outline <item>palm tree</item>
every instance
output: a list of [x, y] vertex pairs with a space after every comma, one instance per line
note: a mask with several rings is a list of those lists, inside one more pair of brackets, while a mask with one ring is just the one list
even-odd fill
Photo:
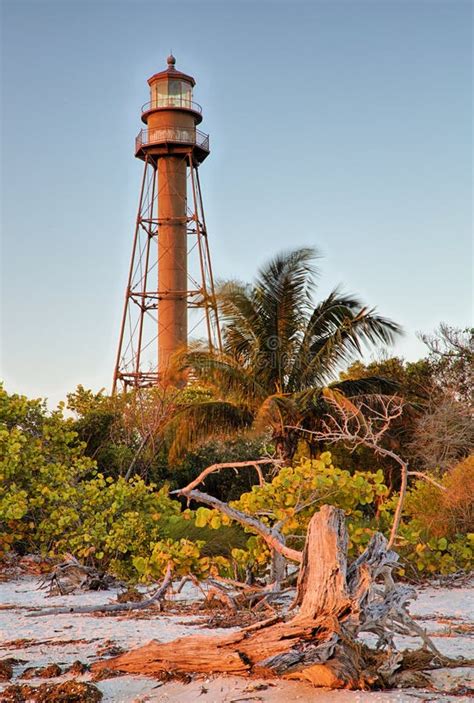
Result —
[[297, 426], [312, 429], [327, 408], [326, 399], [328, 395], [350, 398], [374, 390], [381, 391], [385, 381], [379, 378], [337, 381], [338, 371], [363, 352], [363, 347], [380, 343], [389, 344], [400, 331], [398, 325], [362, 305], [357, 297], [344, 294], [337, 289], [316, 305], [313, 301], [318, 273], [314, 263], [317, 256], [315, 249], [304, 248], [281, 253], [261, 268], [253, 285], [232, 281], [220, 285], [218, 300], [223, 331], [224, 347], [222, 352], [210, 352], [199, 345], [192, 347], [180, 357], [181, 368], [185, 368], [211, 391], [210, 399], [183, 407], [173, 421], [173, 443], [171, 454], [177, 455], [187, 448], [208, 438], [250, 429], [269, 430], [278, 452], [283, 458], [292, 459], [302, 433], [289, 427]]

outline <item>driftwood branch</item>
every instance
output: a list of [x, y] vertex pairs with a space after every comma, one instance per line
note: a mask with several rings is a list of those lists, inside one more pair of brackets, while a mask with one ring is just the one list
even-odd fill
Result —
[[172, 568], [169, 563], [162, 583], [152, 596], [142, 601], [123, 603], [111, 603], [99, 605], [71, 606], [44, 609], [27, 614], [27, 617], [38, 617], [50, 615], [65, 614], [70, 614], [102, 612], [126, 612], [136, 610], [145, 609], [158, 602], [164, 597], [172, 582]]
[[268, 464], [281, 464], [281, 461], [270, 458], [265, 458], [256, 460], [237, 462], [226, 462], [213, 464], [204, 469], [197, 477], [186, 486], [178, 491], [182, 494], [185, 495], [202, 483], [207, 476], [217, 471], [228, 468], [237, 469], [247, 467], [254, 467], [258, 475], [260, 486], [265, 482], [263, 476], [260, 466]]
[[269, 527], [257, 519], [230, 506], [226, 503], [214, 497], [195, 489], [189, 491], [186, 487], [185, 491], [182, 489], [172, 492], [175, 494], [182, 495], [195, 500], [218, 510], [223, 514], [249, 528], [266, 542], [270, 548], [274, 550], [288, 559], [300, 563], [302, 558], [302, 553], [286, 546], [283, 535], [277, 530]]
[[115, 580], [112, 576], [102, 573], [92, 566], [88, 566], [81, 564], [72, 554], [66, 553], [64, 561], [54, 566], [51, 572], [44, 576], [39, 588], [43, 589], [48, 588], [48, 596], [69, 594], [77, 590], [88, 590], [92, 589], [96, 590], [105, 589], [116, 584]]

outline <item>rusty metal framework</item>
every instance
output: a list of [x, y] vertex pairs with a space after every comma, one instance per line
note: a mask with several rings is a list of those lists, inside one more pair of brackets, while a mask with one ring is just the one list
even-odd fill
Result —
[[[161, 290], [158, 278], [158, 241], [160, 234], [160, 214], [158, 210], [158, 192], [160, 188], [157, 169], [159, 156], [148, 153], [144, 159], [144, 166], [130, 266], [113, 381], [113, 393], [121, 386], [125, 390], [155, 386], [160, 380], [158, 369], [158, 341], [160, 329], [159, 300], [167, 294]], [[188, 337], [206, 339], [210, 350], [222, 348], [213, 277], [197, 162], [191, 150], [182, 156], [187, 165], [186, 221], [187, 241], [187, 291], [179, 291], [187, 298], [188, 316]]]

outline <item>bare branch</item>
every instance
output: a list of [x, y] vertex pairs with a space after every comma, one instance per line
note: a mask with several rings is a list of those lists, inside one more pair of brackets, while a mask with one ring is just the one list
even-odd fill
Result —
[[444, 491], [448, 489], [444, 486], [440, 483], [428, 475], [424, 474], [423, 472], [415, 471], [408, 471], [408, 476], [414, 476], [426, 481], [431, 484], [438, 488], [439, 490]]
[[378, 394], [366, 397], [356, 405], [339, 400], [334, 397], [326, 399], [331, 408], [331, 413], [326, 414], [322, 421], [322, 429], [317, 431], [291, 426], [289, 428], [307, 433], [317, 440], [329, 443], [343, 442], [352, 451], [361, 446], [365, 446], [371, 449], [378, 455], [391, 458], [399, 465], [401, 473], [401, 483], [399, 499], [396, 507], [388, 545], [389, 549], [393, 544], [399, 527], [408, 480], [408, 464], [397, 454], [381, 445], [382, 439], [393, 421], [403, 413], [404, 403], [403, 399], [398, 396], [386, 396]]
[[264, 478], [260, 466], [267, 464], [281, 464], [281, 461], [271, 458], [264, 459], [238, 462], [231, 462], [217, 463], [207, 467], [191, 482], [185, 487], [175, 492], [186, 495], [200, 484], [210, 474], [225, 468], [232, 468], [236, 469], [246, 467], [254, 467], [257, 472], [259, 479], [259, 484], [263, 486]]
[[470, 454], [474, 448], [474, 427], [472, 407], [465, 401], [452, 397], [446, 396], [440, 399], [434, 397], [427, 411], [416, 421], [413, 438], [409, 445], [411, 454], [423, 469], [436, 469], [442, 472], [450, 469], [459, 461]]
[[187, 488], [171, 492], [174, 494], [182, 495], [186, 497], [208, 505], [226, 515], [232, 519], [249, 528], [264, 540], [270, 548], [281, 554], [288, 559], [300, 563], [302, 559], [302, 553], [286, 546], [284, 538], [278, 530], [269, 527], [255, 518], [234, 508], [214, 497], [200, 491]]

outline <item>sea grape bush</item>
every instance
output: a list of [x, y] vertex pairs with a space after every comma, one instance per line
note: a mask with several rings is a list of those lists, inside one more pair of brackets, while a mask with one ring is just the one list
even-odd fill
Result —
[[[114, 479], [97, 472], [95, 462], [84, 455], [84, 444], [78, 441], [70, 420], [64, 418], [60, 411], [48, 414], [43, 402], [9, 394], [0, 386], [0, 556], [11, 548], [21, 553], [37, 551], [58, 557], [68, 551], [81, 560], [126, 577], [137, 575], [132, 559], [142, 556], [147, 558], [166, 534], [167, 527], [182, 511], [179, 502], [169, 499], [167, 486], [158, 489], [137, 476], [128, 481], [121, 477]], [[188, 564], [188, 555], [183, 548], [182, 562]]]
[[436, 574], [447, 575], [462, 570], [470, 573], [474, 565], [474, 533], [468, 533], [467, 535], [459, 534], [449, 540], [446, 537], [423, 539], [418, 530], [409, 525], [402, 525], [400, 537], [397, 548], [403, 557], [400, 575], [415, 579], [419, 576], [426, 576]]
[[70, 552], [83, 561], [89, 561], [119, 576], [127, 577], [134, 573], [132, 566], [135, 556], [148, 555], [153, 545], [161, 539], [169, 519], [180, 512], [180, 504], [168, 497], [167, 486], [157, 491], [152, 483], [147, 485], [139, 476], [127, 481], [122, 477], [115, 479], [98, 474], [94, 478], [80, 483], [72, 489], [67, 505], [59, 506], [48, 520], [38, 523], [37, 536], [41, 548], [48, 553], [55, 554]]
[[84, 455], [85, 444], [79, 441], [72, 421], [64, 417], [60, 410], [49, 415], [43, 402], [9, 394], [0, 385], [0, 557], [11, 549], [21, 553], [40, 551], [47, 555], [60, 557], [67, 552], [86, 562], [125, 578], [146, 580], [160, 577], [170, 561], [176, 573], [191, 571], [200, 577], [219, 568], [224, 571], [229, 563], [217, 555], [201, 555], [202, 540], [193, 542], [185, 538], [174, 540], [170, 537], [177, 523], [191, 522], [192, 511], [182, 512], [180, 502], [170, 499], [167, 485], [158, 488], [137, 476], [130, 479], [106, 477], [98, 471], [94, 461]]
[[214, 575], [230, 575], [230, 563], [228, 559], [222, 556], [206, 556], [201, 553], [205, 543], [204, 541], [193, 541], [183, 538], [176, 541], [168, 537], [153, 544], [149, 556], [144, 557], [138, 556], [133, 559], [133, 565], [140, 579], [146, 581], [161, 579], [170, 563], [175, 576], [183, 576], [191, 573], [198, 578], [203, 578]]
[[282, 533], [290, 539], [292, 535], [304, 538], [309, 520], [320, 505], [325, 503], [338, 506], [344, 510], [353, 526], [361, 528], [377, 513], [377, 506], [388, 493], [388, 488], [383, 484], [383, 471], [371, 472], [357, 472], [353, 474], [334, 466], [330, 452], [324, 452], [318, 460], [302, 459], [294, 467], [284, 467], [270, 482], [266, 482], [261, 486], [254, 486], [250, 492], [243, 494], [239, 500], [232, 503], [233, 506], [248, 513], [258, 515], [260, 519], [268, 524], [280, 523]]
[[18, 549], [30, 549], [38, 544], [38, 526], [55, 514], [59, 506], [66, 504], [80, 479], [95, 467], [94, 462], [83, 454], [83, 449], [71, 427], [71, 423], [65, 419], [60, 411], [48, 414], [43, 402], [39, 400], [29, 400], [22, 396], [7, 394], [0, 385], [0, 553], [13, 546]]

